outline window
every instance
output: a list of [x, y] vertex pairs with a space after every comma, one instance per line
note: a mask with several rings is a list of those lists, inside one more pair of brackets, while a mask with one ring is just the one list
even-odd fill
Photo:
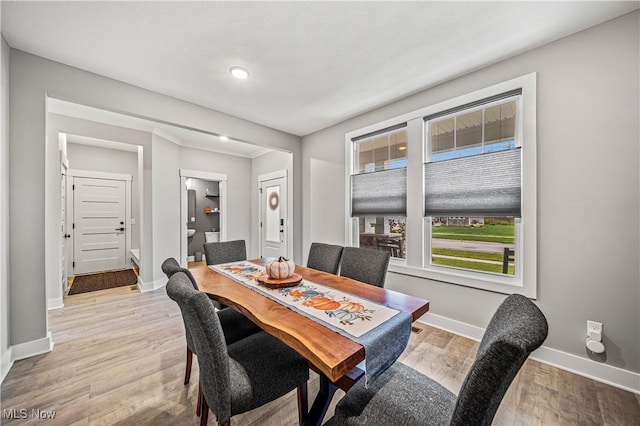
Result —
[[384, 129], [352, 139], [354, 158], [351, 191], [352, 215], [357, 223], [352, 226], [358, 235], [357, 241], [360, 247], [389, 251], [392, 257], [404, 259], [406, 255], [405, 235], [406, 195], [407, 139], [406, 123]]
[[388, 271], [449, 283], [509, 294], [516, 292], [535, 299], [537, 265], [536, 216], [536, 74], [530, 74], [445, 101], [346, 134], [347, 154], [347, 202], [351, 207], [345, 222], [351, 245], [391, 251], [393, 258]]
[[449, 267], [479, 273], [490, 273], [514, 277], [516, 272], [515, 260], [518, 251], [516, 221], [520, 216], [521, 192], [521, 143], [518, 128], [518, 106], [522, 91], [517, 90], [484, 100], [478, 101], [467, 107], [460, 107], [425, 117], [426, 126], [425, 145], [426, 158], [425, 169], [425, 215], [432, 226], [426, 227], [427, 266]]

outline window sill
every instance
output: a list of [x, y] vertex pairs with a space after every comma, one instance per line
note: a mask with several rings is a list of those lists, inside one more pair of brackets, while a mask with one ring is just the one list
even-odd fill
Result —
[[451, 284], [459, 285], [472, 288], [505, 294], [511, 294], [515, 293], [522, 294], [527, 297], [535, 299], [535, 285], [533, 293], [529, 288], [516, 278], [504, 278], [497, 275], [486, 274], [486, 276], [478, 276], [481, 274], [470, 274], [458, 273], [454, 270], [450, 271], [432, 270], [408, 266], [402, 262], [398, 261], [390, 263], [388, 270], [389, 272]]

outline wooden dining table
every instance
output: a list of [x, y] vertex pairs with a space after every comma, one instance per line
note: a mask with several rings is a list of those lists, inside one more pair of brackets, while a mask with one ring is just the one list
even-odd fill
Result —
[[[197, 281], [200, 290], [208, 294], [211, 298], [231, 307], [244, 315], [264, 330], [295, 350], [309, 362], [310, 368], [319, 374], [320, 382], [320, 390], [305, 420], [305, 424], [320, 424], [337, 388], [348, 391], [365, 373], [356, 366], [365, 359], [365, 350], [363, 346], [350, 338], [336, 332], [318, 322], [300, 314], [289, 308], [268, 298], [201, 263], [189, 268]], [[423, 299], [367, 284], [347, 278], [297, 265], [295, 272], [307, 280], [410, 314], [414, 322], [429, 310], [429, 302]], [[265, 266], [270, 258], [249, 260], [258, 265]]]

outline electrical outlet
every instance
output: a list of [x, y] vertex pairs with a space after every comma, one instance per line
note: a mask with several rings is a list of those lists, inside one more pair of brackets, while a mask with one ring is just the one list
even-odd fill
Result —
[[588, 320], [587, 323], [587, 335], [591, 332], [600, 333], [598, 334], [602, 335], [603, 324], [599, 322]]

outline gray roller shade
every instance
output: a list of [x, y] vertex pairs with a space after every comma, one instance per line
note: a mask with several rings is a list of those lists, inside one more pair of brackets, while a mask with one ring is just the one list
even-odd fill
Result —
[[406, 168], [394, 169], [356, 175], [352, 175], [352, 216], [375, 215], [406, 216]]
[[521, 216], [521, 148], [447, 160], [425, 164], [425, 216], [451, 215], [456, 216], [482, 215], [493, 216]]

